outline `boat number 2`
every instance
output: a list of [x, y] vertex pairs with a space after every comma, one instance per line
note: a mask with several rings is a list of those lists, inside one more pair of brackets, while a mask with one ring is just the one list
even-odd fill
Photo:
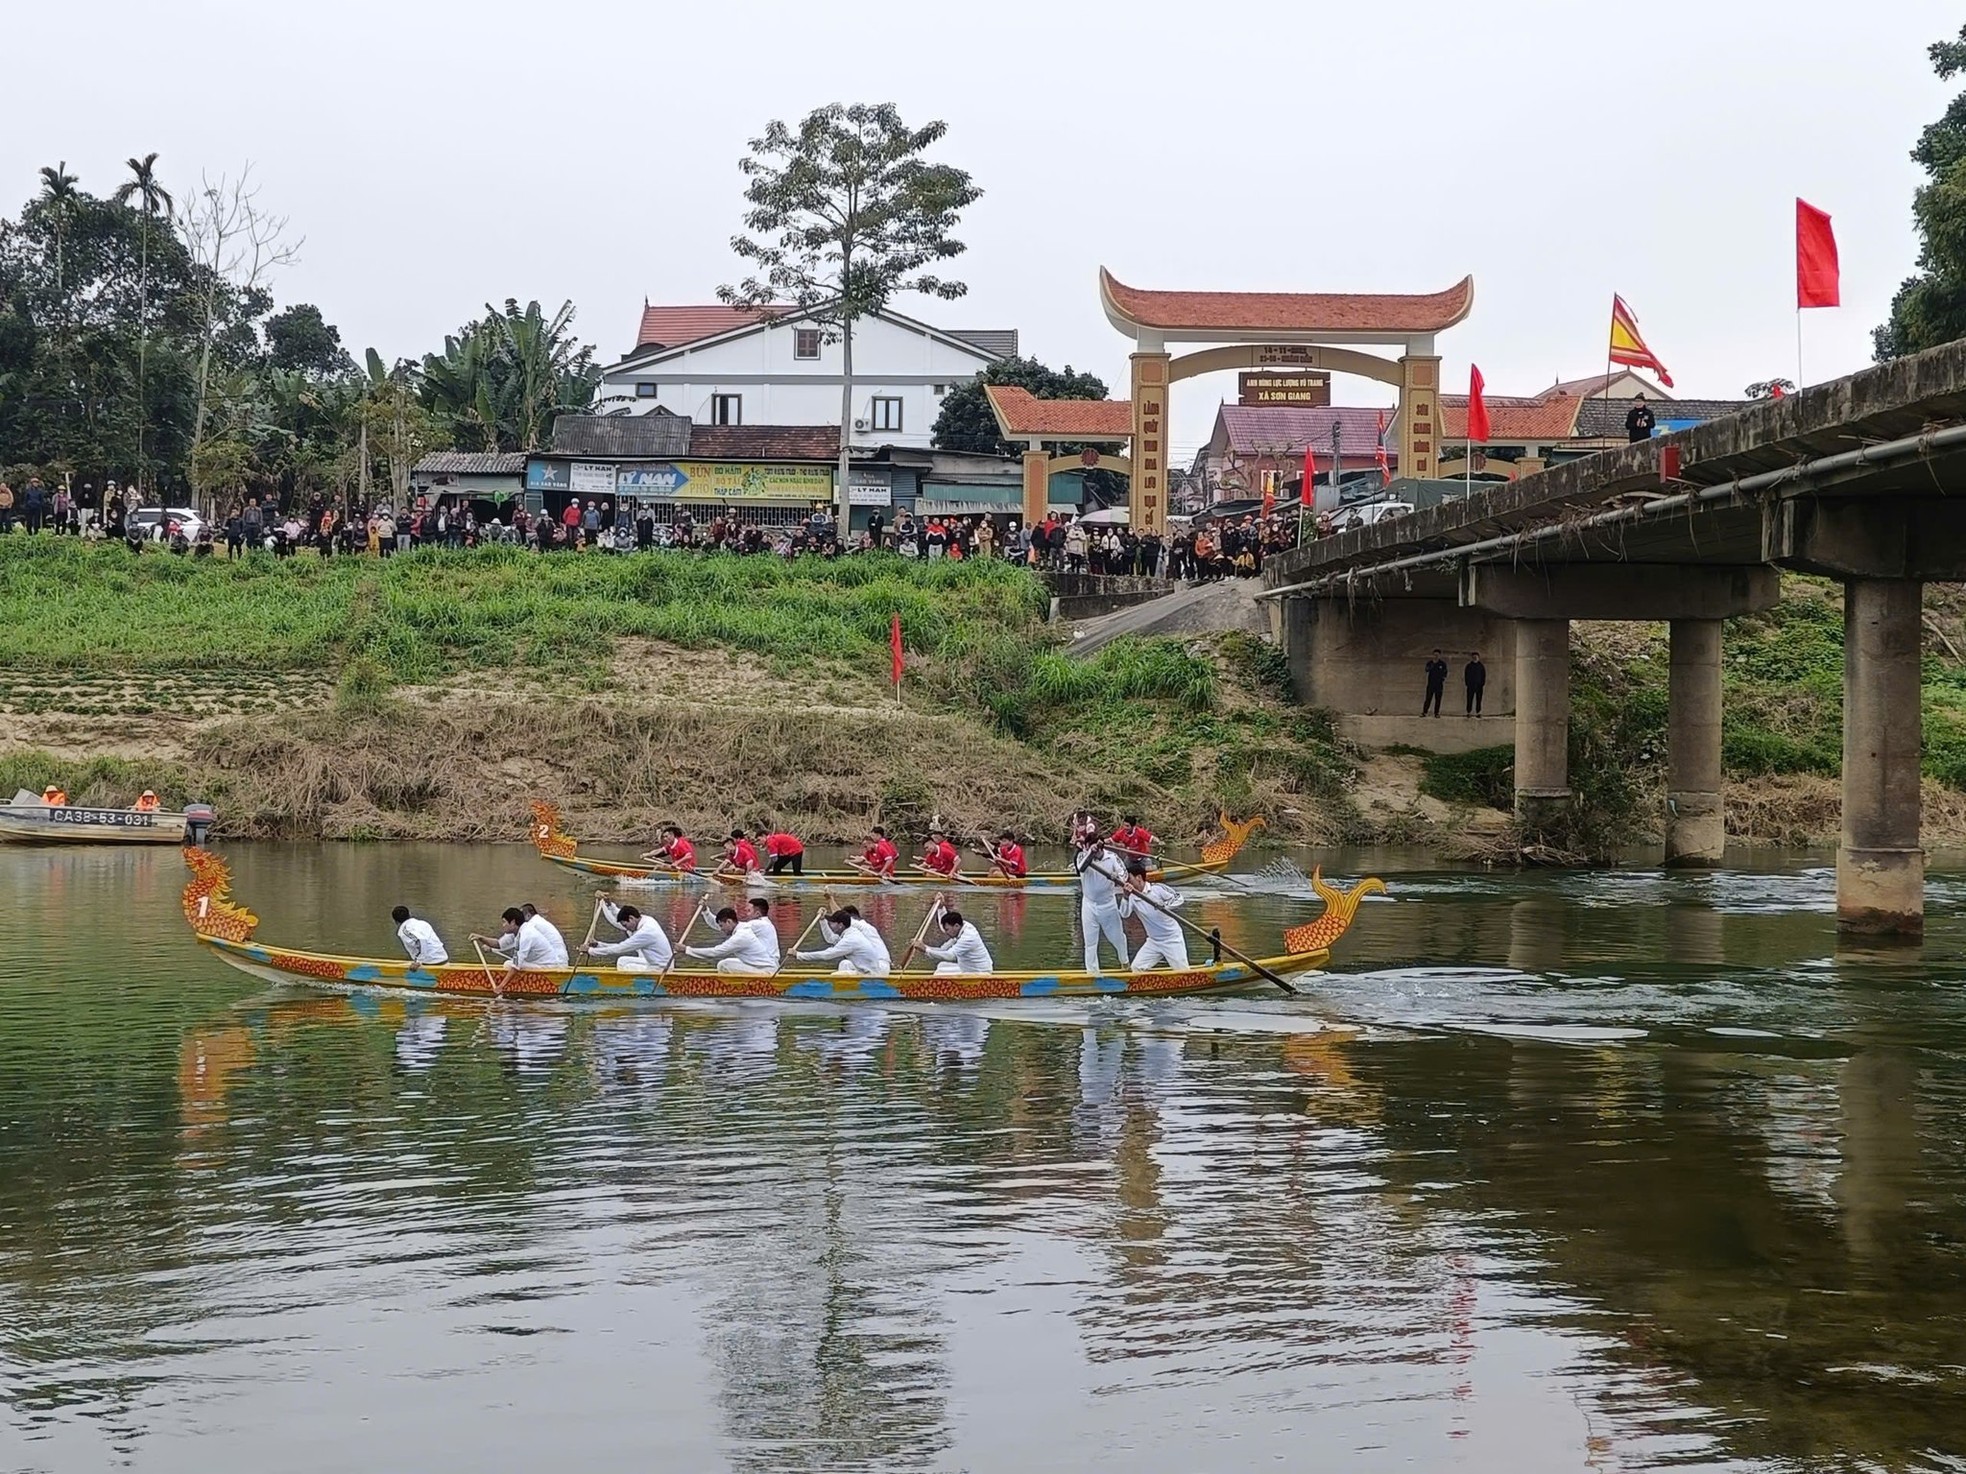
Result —
[[538, 838], [543, 840], [550, 837], [550, 826], [542, 822], [538, 827]]

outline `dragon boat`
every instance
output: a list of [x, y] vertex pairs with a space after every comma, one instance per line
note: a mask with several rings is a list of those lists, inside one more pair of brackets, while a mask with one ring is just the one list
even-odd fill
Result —
[[[1080, 878], [1072, 871], [1034, 872], [1018, 878], [991, 872], [966, 873], [955, 878], [899, 869], [892, 880], [855, 868], [744, 876], [712, 870], [683, 871], [657, 864], [608, 860], [580, 854], [578, 841], [564, 831], [556, 805], [534, 801], [531, 839], [538, 853], [549, 862], [579, 873], [634, 883], [682, 882], [691, 884], [714, 882], [738, 888], [751, 884], [846, 886], [934, 886], [959, 894], [968, 889], [1057, 891], [1076, 888]], [[1185, 880], [1224, 872], [1255, 830], [1267, 825], [1260, 815], [1238, 823], [1223, 815], [1217, 820], [1224, 836], [1201, 847], [1198, 863], [1162, 861], [1162, 867], [1150, 873], [1153, 879]]]
[[[255, 941], [258, 918], [230, 898], [230, 868], [219, 855], [191, 847], [183, 853], [193, 876], [183, 891], [183, 911], [198, 941], [228, 964], [263, 981], [353, 992], [375, 991], [475, 998], [524, 998], [601, 1001], [652, 997], [797, 999], [842, 1002], [903, 1000], [938, 1002], [1123, 995], [1165, 997], [1247, 989], [1261, 981], [1257, 968], [1241, 961], [1214, 961], [1179, 971], [1089, 973], [1082, 971], [1000, 971], [987, 974], [946, 974], [912, 970], [865, 977], [811, 971], [788, 956], [786, 968], [776, 976], [728, 974], [682, 965], [660, 974], [593, 966], [513, 972], [481, 961], [424, 967], [401, 959], [362, 958], [291, 950]], [[1317, 968], [1349, 927], [1364, 895], [1386, 890], [1377, 878], [1365, 878], [1347, 889], [1331, 886], [1314, 873], [1311, 884], [1326, 905], [1322, 915], [1282, 932], [1280, 953], [1260, 960], [1260, 966], [1283, 977]]]

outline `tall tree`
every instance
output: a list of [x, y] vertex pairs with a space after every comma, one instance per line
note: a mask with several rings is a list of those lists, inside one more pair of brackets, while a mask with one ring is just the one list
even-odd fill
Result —
[[[215, 180], [206, 175], [177, 219], [179, 235], [194, 266], [199, 312], [199, 327], [190, 466], [194, 494], [203, 496], [208, 489], [199, 473], [204, 463], [199, 454], [210, 421], [215, 359], [222, 338], [244, 308], [248, 316], [257, 316], [272, 304], [265, 290], [273, 274], [296, 259], [301, 242], [286, 240], [287, 218], [270, 214], [260, 206], [249, 162], [235, 178], [222, 174]], [[258, 347], [256, 334], [243, 345], [249, 351]]]
[[53, 223], [55, 243], [55, 287], [58, 294], [64, 292], [64, 249], [69, 223], [78, 198], [77, 177], [66, 172], [65, 160], [52, 168], [44, 166], [39, 171], [43, 182], [40, 201]]
[[795, 132], [780, 121], [771, 122], [738, 165], [747, 179], [745, 234], [733, 238], [733, 248], [758, 274], [717, 289], [720, 300], [736, 305], [789, 308], [786, 314], [812, 321], [843, 345], [840, 446], [836, 490], [840, 527], [847, 527], [853, 392], [853, 333], [857, 320], [880, 311], [894, 296], [913, 291], [948, 300], [966, 294], [966, 284], [934, 275], [928, 268], [961, 254], [966, 247], [951, 235], [963, 210], [982, 194], [967, 172], [922, 158], [948, 131], [943, 121], [910, 130], [892, 104], [831, 105], [810, 112]]
[[152, 151], [140, 159], [133, 157], [125, 161], [132, 175], [112, 196], [114, 204], [138, 208], [142, 217], [139, 293], [139, 325], [137, 476], [140, 486], [147, 478], [144, 438], [149, 412], [147, 388], [149, 259], [153, 223], [160, 214], [167, 218], [173, 214], [175, 201], [156, 176], [157, 151]]
[[[1906, 279], [1893, 299], [1889, 320], [1874, 331], [1875, 356], [1881, 362], [1966, 337], [1966, 92], [1954, 98], [1941, 118], [1925, 128], [1910, 156], [1925, 171], [1928, 181], [1914, 193], [1913, 216], [1921, 242], [1918, 273]], [[1962, 27], [1958, 40], [1936, 42], [1927, 51], [1937, 76], [1946, 81], [1966, 71], [1966, 27]]]
[[510, 298], [501, 310], [487, 304], [485, 316], [446, 338], [443, 353], [424, 356], [421, 377], [422, 404], [440, 420], [458, 446], [493, 451], [535, 450], [544, 444], [555, 419], [562, 413], [584, 409], [591, 403], [598, 377], [591, 346], [581, 344], [571, 333], [575, 310], [568, 301], [549, 319], [535, 300], [522, 309]]

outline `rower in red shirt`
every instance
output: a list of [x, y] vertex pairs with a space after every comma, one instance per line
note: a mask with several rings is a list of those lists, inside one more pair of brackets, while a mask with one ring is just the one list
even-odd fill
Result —
[[919, 868], [944, 876], [953, 876], [957, 873], [960, 861], [960, 853], [949, 841], [944, 830], [932, 830], [921, 858], [918, 862]]
[[859, 860], [855, 862], [857, 867], [884, 878], [892, 880], [898, 860], [898, 849], [887, 836], [884, 827], [874, 826], [870, 832], [869, 840]]
[[1012, 832], [1007, 830], [1000, 833], [997, 844], [989, 850], [989, 857], [998, 872], [1007, 878], [1024, 878], [1028, 873], [1024, 852]]
[[1156, 842], [1156, 837], [1132, 815], [1126, 815], [1110, 837], [1110, 843], [1117, 848], [1134, 856], [1150, 856]]
[[757, 850], [741, 829], [733, 829], [724, 850], [723, 868], [743, 874], [757, 873], [762, 865]]
[[693, 844], [687, 839], [680, 827], [672, 824], [663, 827], [664, 843], [656, 850], [643, 855], [644, 859], [653, 861], [679, 873], [693, 873], [696, 868], [696, 856]]
[[789, 871], [796, 876], [802, 874], [802, 861], [804, 849], [802, 842], [790, 833], [782, 831], [768, 831], [762, 826], [756, 831], [758, 843], [767, 859], [766, 873], [774, 875]]

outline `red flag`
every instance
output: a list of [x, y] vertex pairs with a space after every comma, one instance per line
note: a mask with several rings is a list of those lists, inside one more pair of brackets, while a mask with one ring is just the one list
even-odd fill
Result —
[[1382, 481], [1382, 486], [1390, 485], [1391, 475], [1388, 455], [1385, 444], [1385, 438], [1387, 431], [1387, 422], [1385, 412], [1380, 410], [1377, 417], [1377, 439], [1375, 449], [1375, 459]]
[[1304, 455], [1303, 474], [1300, 496], [1301, 504], [1305, 507], [1314, 507], [1315, 501], [1314, 485], [1316, 472], [1314, 456], [1308, 440]]
[[1798, 308], [1835, 307], [1840, 305], [1840, 273], [1837, 248], [1829, 215], [1797, 197], [1796, 202], [1796, 284]]
[[1483, 395], [1485, 381], [1478, 367], [1471, 365], [1470, 374], [1470, 387], [1466, 418], [1466, 431], [1471, 454], [1473, 445], [1485, 443], [1491, 438], [1492, 426]]
[[1663, 364], [1644, 342], [1633, 314], [1622, 298], [1614, 294], [1609, 346], [1607, 356], [1608, 363], [1646, 369], [1653, 373], [1664, 387], [1673, 388], [1673, 380]]
[[901, 618], [897, 611], [892, 617], [890, 636], [891, 660], [891, 682], [898, 689], [902, 680], [903, 668], [903, 648]]

